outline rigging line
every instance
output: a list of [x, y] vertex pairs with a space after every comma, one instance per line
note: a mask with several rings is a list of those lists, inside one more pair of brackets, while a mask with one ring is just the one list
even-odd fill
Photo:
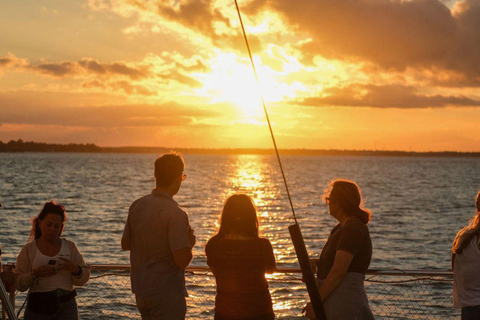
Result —
[[243, 22], [237, 0], [234, 0], [239, 18], [243, 34], [247, 48], [251, 64], [259, 90], [261, 100], [272, 139], [278, 161], [282, 175], [287, 194], [290, 205], [295, 223], [298, 224], [293, 204], [289, 190], [286, 178], [281, 160], [273, 131], [269, 117], [266, 106], [258, 77], [250, 48], [246, 33], [244, 27]]

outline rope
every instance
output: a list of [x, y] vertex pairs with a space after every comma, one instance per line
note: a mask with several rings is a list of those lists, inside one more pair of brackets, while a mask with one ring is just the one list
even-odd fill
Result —
[[243, 22], [237, 0], [234, 0], [236, 7], [243, 34], [247, 48], [251, 64], [259, 90], [260, 97], [265, 114], [268, 125], [275, 150], [277, 158], [280, 168], [286, 190], [288, 197], [294, 220], [295, 220], [295, 224], [298, 224], [293, 204], [289, 190], [286, 178], [281, 160], [273, 131], [266, 106], [261, 88], [261, 87], [253, 60], [252, 55], [247, 37], [244, 27]]

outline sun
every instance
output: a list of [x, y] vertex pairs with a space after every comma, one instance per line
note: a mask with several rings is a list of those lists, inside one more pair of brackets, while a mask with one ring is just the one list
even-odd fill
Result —
[[[210, 94], [214, 103], [225, 102], [230, 103], [236, 107], [239, 113], [249, 117], [261, 117], [264, 113], [261, 98], [260, 90], [262, 91], [266, 103], [272, 101], [271, 97], [273, 96], [271, 90], [267, 90], [258, 86], [251, 66], [247, 63], [241, 63], [236, 55], [232, 53], [219, 53], [215, 58], [211, 66], [212, 70], [209, 74], [206, 74], [203, 83], [203, 91]], [[260, 68], [256, 65], [261, 84], [268, 83], [267, 89], [275, 87], [275, 80]]]

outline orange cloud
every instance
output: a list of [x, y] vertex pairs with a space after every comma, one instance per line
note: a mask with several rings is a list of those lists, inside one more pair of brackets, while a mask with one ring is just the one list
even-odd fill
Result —
[[[90, 77], [93, 75], [100, 76], [104, 78], [127, 78], [131, 80], [155, 79], [158, 78], [165, 82], [174, 81], [193, 88], [201, 87], [201, 83], [188, 75], [190, 72], [204, 72], [208, 71], [208, 67], [203, 63], [199, 57], [195, 58], [193, 63], [178, 55], [162, 59], [162, 65], [158, 66], [159, 61], [150, 61], [151, 57], [140, 63], [127, 63], [123, 62], [103, 63], [91, 58], [82, 58], [77, 62], [65, 61], [56, 63], [54, 62], [46, 62], [38, 64], [32, 64], [26, 59], [21, 59], [11, 54], [5, 57], [0, 57], [0, 70], [3, 68], [17, 69], [60, 78], [69, 76], [72, 77]], [[82, 86], [85, 88], [104, 88], [108, 87], [112, 88], [121, 89], [127, 93], [135, 93], [145, 95], [152, 95], [153, 93], [144, 87], [127, 83], [124, 79], [113, 84], [97, 80], [85, 82]], [[155, 71], [160, 68], [160, 72]]]
[[355, 61], [368, 61], [387, 69], [404, 70], [409, 67], [420, 68], [439, 68], [461, 72], [467, 81], [462, 82], [476, 85], [480, 80], [480, 26], [478, 18], [480, 14], [480, 2], [476, 0], [463, 0], [457, 3], [453, 12], [439, 0], [415, 0], [407, 1], [397, 0], [387, 1], [365, 0], [342, 1], [334, 0], [306, 0], [301, 2], [286, 0], [256, 0], [251, 3], [252, 11], [258, 12], [262, 9], [276, 11], [284, 17], [285, 21], [298, 31], [306, 33], [311, 39], [300, 46], [301, 51], [308, 56], [320, 55], [327, 58]]
[[380, 108], [400, 108], [404, 109], [415, 108], [434, 108], [451, 106], [460, 107], [476, 107], [480, 106], [480, 100], [476, 100], [463, 96], [424, 95], [419, 93], [417, 87], [398, 85], [386, 85], [382, 86], [374, 85], [356, 85], [352, 85], [340, 88], [329, 88], [324, 90], [326, 96], [302, 99], [298, 104], [302, 105], [315, 107], [334, 106], [365, 107]]

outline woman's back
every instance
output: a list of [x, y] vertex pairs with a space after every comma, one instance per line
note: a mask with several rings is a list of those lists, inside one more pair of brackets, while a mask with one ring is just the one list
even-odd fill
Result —
[[217, 287], [217, 293], [215, 305], [215, 319], [274, 319], [271, 299], [265, 273], [275, 271], [275, 260], [272, 247], [269, 241], [263, 238], [255, 238], [243, 240], [234, 240], [216, 235], [208, 241], [206, 248], [207, 262], [216, 277]]

